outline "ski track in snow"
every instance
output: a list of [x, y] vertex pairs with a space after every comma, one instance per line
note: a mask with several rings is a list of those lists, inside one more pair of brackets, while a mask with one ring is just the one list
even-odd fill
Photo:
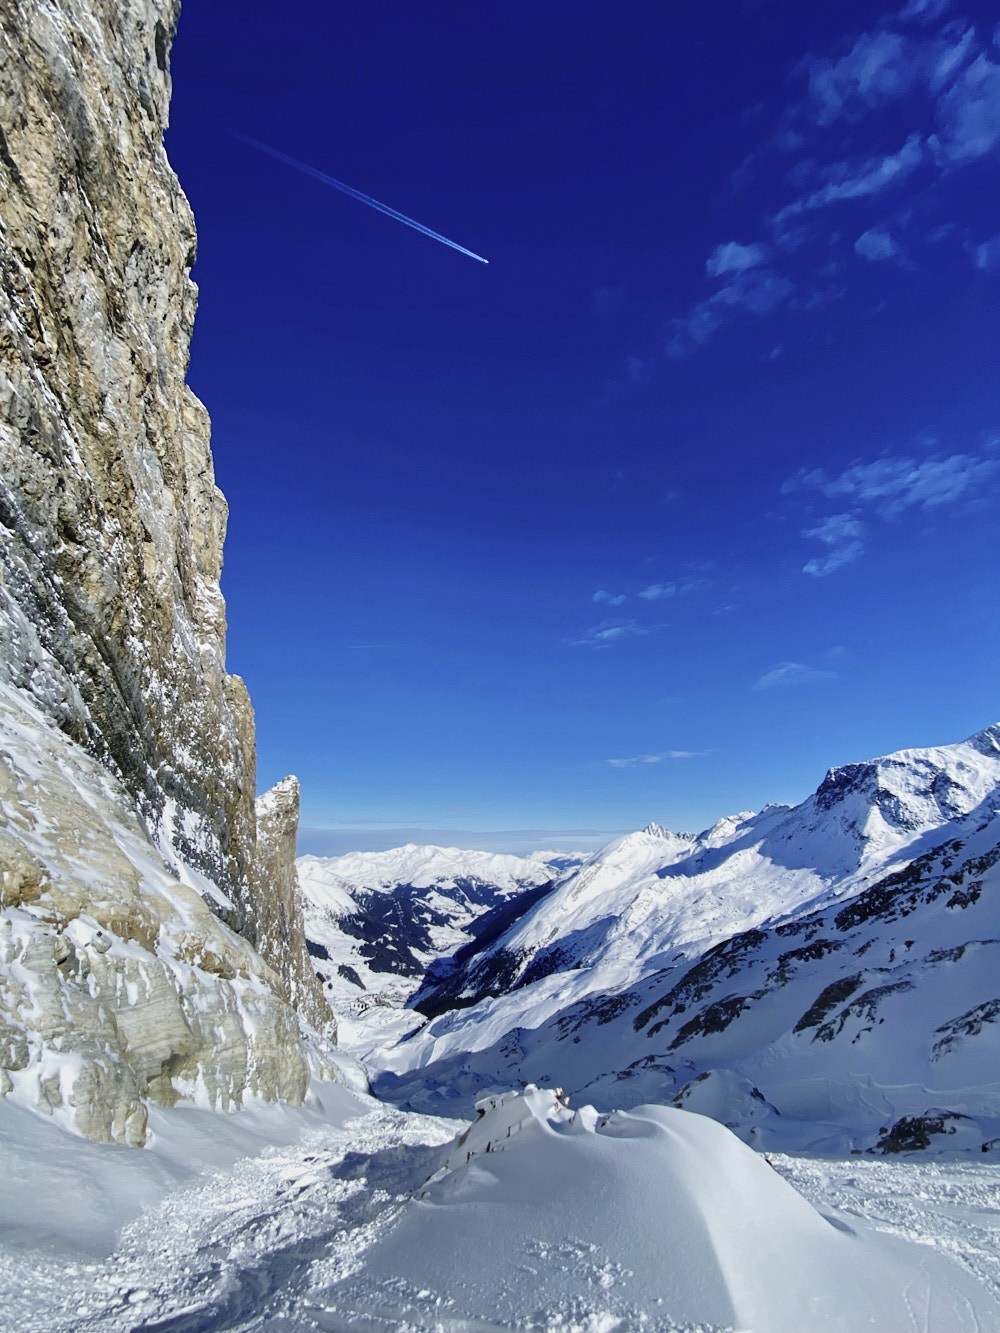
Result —
[[822, 1159], [767, 1153], [767, 1161], [823, 1214], [849, 1223], [853, 1217], [864, 1221], [871, 1229], [935, 1248], [951, 1258], [986, 1287], [1000, 1294], [1000, 1165], [954, 1160], [895, 1161], [864, 1158]]
[[373, 1103], [370, 1112], [340, 1128], [309, 1129], [292, 1148], [273, 1148], [172, 1193], [123, 1229], [118, 1249], [103, 1262], [77, 1262], [9, 1249], [0, 1256], [0, 1298], [11, 1330], [28, 1333], [205, 1333], [209, 1330], [320, 1328], [308, 1312], [311, 1288], [329, 1286], [354, 1271], [367, 1247], [388, 1228], [409, 1196], [433, 1170], [436, 1151], [462, 1127], [454, 1121], [404, 1113]]
[[[21, 1333], [320, 1333], [401, 1333], [484, 1333], [501, 1328], [484, 1309], [479, 1320], [449, 1317], [448, 1300], [403, 1283], [384, 1282], [364, 1309], [341, 1305], [333, 1288], [351, 1275], [363, 1275], [365, 1251], [390, 1229], [408, 1200], [438, 1164], [441, 1148], [462, 1126], [454, 1121], [408, 1113], [366, 1100], [367, 1112], [340, 1126], [310, 1127], [293, 1147], [273, 1147], [171, 1193], [124, 1228], [115, 1252], [100, 1262], [8, 1248], [0, 1254], [0, 1327]], [[804, 1158], [768, 1153], [768, 1161], [825, 1215], [846, 1227], [860, 1218], [871, 1228], [942, 1252], [993, 1292], [1000, 1293], [1000, 1165], [967, 1161], [904, 1161]], [[548, 1267], [570, 1267], [577, 1273], [582, 1300], [530, 1328], [565, 1333], [629, 1333], [627, 1323], [601, 1310], [601, 1291], [616, 1276], [603, 1271], [599, 1258], [568, 1238], [557, 1254], [526, 1241], [524, 1270], [513, 1280], [530, 1280]], [[715, 1326], [671, 1323], [642, 1312], [635, 1326], [664, 1333], [724, 1333]], [[421, 1320], [413, 1323], [413, 1309], [423, 1306]]]

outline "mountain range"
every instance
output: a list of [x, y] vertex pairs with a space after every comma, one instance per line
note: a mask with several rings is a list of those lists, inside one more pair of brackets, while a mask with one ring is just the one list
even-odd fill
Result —
[[409, 1107], [462, 1114], [482, 1092], [553, 1081], [579, 1097], [625, 1108], [654, 1100], [708, 1113], [758, 1145], [838, 1151], [960, 1145], [996, 1149], [1000, 1134], [1000, 727], [991, 726], [960, 744], [911, 750], [832, 769], [807, 801], [726, 818], [701, 834], [672, 833], [656, 823], [625, 836], [554, 880], [505, 901], [501, 930], [466, 923], [464, 946], [431, 964], [407, 1002], [415, 1020], [395, 1043], [371, 1051], [367, 1061], [377, 1095]]

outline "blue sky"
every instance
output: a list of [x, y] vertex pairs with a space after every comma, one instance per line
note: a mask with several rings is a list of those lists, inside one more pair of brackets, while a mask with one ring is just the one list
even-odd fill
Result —
[[[225, 568], [230, 668], [246, 677], [257, 710], [260, 786], [295, 771], [302, 784], [304, 848], [324, 851], [425, 839], [502, 847], [579, 844], [655, 820], [694, 830], [733, 810], [804, 798], [829, 766], [906, 746], [956, 741], [997, 718], [997, 496], [1000, 483], [1000, 38], [995, 7], [912, 0], [902, 8], [720, 0], [684, 7], [645, 3], [299, 5], [292, 23], [232, 2], [188, 2], [173, 51], [174, 101], [167, 148], [198, 219], [200, 304], [189, 379], [212, 413], [217, 477], [232, 506]], [[370, 209], [226, 132], [225, 126], [348, 183], [489, 259], [484, 266]]]

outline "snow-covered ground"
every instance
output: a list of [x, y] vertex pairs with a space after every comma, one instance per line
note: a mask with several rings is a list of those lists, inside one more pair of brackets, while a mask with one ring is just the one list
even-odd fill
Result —
[[509, 1328], [565, 1333], [712, 1333], [733, 1329], [748, 1333], [987, 1333], [1000, 1327], [1000, 1167], [987, 1163], [762, 1158], [709, 1119], [654, 1106], [606, 1116], [564, 1109], [551, 1091], [498, 1100], [458, 1143], [456, 1122], [402, 1112], [328, 1083], [305, 1109], [263, 1105], [228, 1117], [187, 1107], [153, 1111], [151, 1146], [141, 1151], [92, 1146], [17, 1106], [2, 1105], [4, 1204], [0, 1235], [0, 1322], [17, 1333], [209, 1333], [209, 1329], [267, 1333], [476, 1333]]

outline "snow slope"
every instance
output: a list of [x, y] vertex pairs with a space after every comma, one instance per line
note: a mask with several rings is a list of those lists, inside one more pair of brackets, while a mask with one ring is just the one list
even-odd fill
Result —
[[551, 883], [557, 873], [539, 857], [522, 858], [511, 855], [409, 844], [389, 851], [356, 853], [334, 858], [303, 856], [297, 862], [309, 951], [331, 1007], [338, 1017], [340, 1045], [363, 1053], [412, 1029], [420, 1018], [403, 1006], [437, 959], [450, 955], [505, 924], [512, 901], [534, 901]]
[[[155, 1109], [148, 1151], [99, 1150], [12, 1106], [0, 1106], [7, 1200], [30, 1215], [27, 1228], [0, 1224], [0, 1304], [8, 1327], [47, 1333], [120, 1333], [157, 1329], [193, 1333], [225, 1328], [250, 1333], [432, 1333], [487, 1333], [509, 1328], [563, 1333], [732, 1333], [733, 1327], [758, 1333], [970, 1333], [1000, 1327], [1000, 1219], [994, 1207], [1000, 1166], [906, 1166], [893, 1162], [836, 1164], [775, 1159], [777, 1170], [706, 1118], [655, 1106], [605, 1116], [588, 1107], [572, 1113], [551, 1090], [491, 1098], [472, 1127], [397, 1111], [329, 1085], [307, 1108], [261, 1107], [226, 1118], [189, 1108]], [[131, 1219], [118, 1231], [108, 1216], [123, 1203]], [[793, 1173], [812, 1203], [781, 1178]]]
[[552, 1081], [623, 1106], [674, 1097], [772, 1145], [893, 1150], [929, 1141], [977, 1148], [1000, 1136], [1000, 994], [996, 981], [1000, 944], [1000, 728], [992, 727], [959, 745], [907, 751], [832, 771], [807, 802], [725, 820], [698, 837], [670, 834], [655, 825], [617, 841], [559, 884], [500, 938], [442, 980], [432, 978], [413, 1002], [433, 1019], [405, 1042], [374, 1056], [378, 1093], [426, 1110], [521, 1080]]

